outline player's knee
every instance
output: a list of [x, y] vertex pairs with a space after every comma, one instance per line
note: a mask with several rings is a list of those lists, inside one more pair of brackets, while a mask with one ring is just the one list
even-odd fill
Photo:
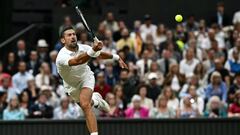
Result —
[[83, 101], [81, 102], [80, 100], [80, 107], [84, 110], [91, 109], [91, 103], [87, 101]]

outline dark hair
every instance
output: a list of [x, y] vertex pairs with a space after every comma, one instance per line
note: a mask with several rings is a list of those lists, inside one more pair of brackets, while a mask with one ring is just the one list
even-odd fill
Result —
[[4, 91], [0, 91], [0, 97], [1, 99], [3, 95], [8, 94]]
[[24, 63], [26, 66], [26, 62], [22, 60], [21, 59], [18, 63], [18, 67], [21, 63]]
[[63, 28], [60, 33], [60, 37], [61, 39], [64, 35], [64, 32], [71, 29], [76, 30], [71, 26], [67, 26], [63, 27]]
[[240, 72], [239, 72], [235, 74], [235, 78], [240, 77]]
[[225, 2], [221, 1], [217, 3], [217, 7], [224, 7], [224, 3]]
[[41, 96], [45, 96], [47, 99], [47, 97], [46, 93], [42, 92], [40, 92], [40, 93], [37, 97], [37, 99], [40, 99]]
[[192, 17], [195, 18], [195, 15], [193, 14], [189, 14], [187, 18], [188, 18], [188, 19]]
[[216, 29], [220, 29], [220, 28], [219, 24], [215, 23], [214, 22], [211, 26], [211, 28]]
[[19, 102], [21, 103], [22, 102], [22, 98], [24, 94], [24, 93], [28, 93], [27, 94], [29, 97], [29, 93], [27, 91], [23, 91], [19, 94], [21, 95], [18, 95]]
[[139, 93], [141, 88], [145, 88], [148, 89], [147, 85], [144, 83], [143, 83], [139, 85], [138, 84], [137, 91]]
[[145, 22], [146, 21], [151, 20], [151, 16], [149, 14], [145, 14], [144, 17]]
[[214, 39], [214, 40], [211, 41], [212, 45], [213, 43], [218, 44], [218, 41]]
[[129, 70], [124, 68], [125, 69], [121, 69], [121, 72], [125, 72], [129, 73]]
[[124, 51], [129, 51], [130, 49], [131, 48], [127, 45], [126, 45], [121, 49]]

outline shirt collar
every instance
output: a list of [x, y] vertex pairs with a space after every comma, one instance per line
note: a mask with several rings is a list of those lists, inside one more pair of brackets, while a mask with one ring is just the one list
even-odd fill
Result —
[[[68, 50], [64, 45], [65, 52], [70, 55], [77, 53], [76, 52]], [[78, 49], [77, 52], [79, 50], [79, 46], [77, 45]]]
[[23, 73], [19, 72], [20, 77], [21, 76], [25, 76], [26, 74], [26, 72]]

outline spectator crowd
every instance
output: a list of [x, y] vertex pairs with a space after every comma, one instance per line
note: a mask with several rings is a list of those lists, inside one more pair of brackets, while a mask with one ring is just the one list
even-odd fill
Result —
[[[111, 60], [92, 59], [88, 62], [90, 67], [95, 74], [96, 82], [94, 91], [100, 93], [110, 106], [110, 112], [108, 113], [98, 111], [93, 108], [98, 117], [119, 118], [190, 118], [209, 117], [211, 118], [240, 117], [240, 11], [235, 13], [232, 20], [224, 13], [224, 3], [218, 3], [215, 15], [209, 24], [205, 19], [196, 20], [194, 14], [187, 17], [185, 21], [181, 23], [177, 23], [174, 29], [168, 28], [163, 22], [156, 25], [152, 23], [152, 17], [146, 13], [143, 20], [135, 20], [133, 23], [133, 30], [129, 29], [123, 20], [117, 20], [112, 12], [108, 12], [104, 20], [100, 22], [96, 31], [96, 35], [104, 44], [103, 51], [118, 55], [128, 64], [129, 70], [119, 68], [118, 63]], [[59, 50], [63, 47], [60, 42], [56, 43], [54, 50], [50, 50], [48, 42], [44, 39], [38, 39], [36, 50], [28, 50], [27, 43], [23, 38], [17, 41], [15, 51], [9, 51], [7, 56], [0, 64], [0, 120], [18, 120], [38, 118], [57, 119], [77, 119], [84, 116], [81, 109], [69, 96], [64, 93], [64, 89], [61, 78], [57, 72], [55, 61]], [[65, 26], [73, 26], [76, 30], [78, 43], [92, 45], [91, 39], [81, 23], [74, 24], [69, 16], [65, 16], [63, 24], [59, 28], [59, 32]]]

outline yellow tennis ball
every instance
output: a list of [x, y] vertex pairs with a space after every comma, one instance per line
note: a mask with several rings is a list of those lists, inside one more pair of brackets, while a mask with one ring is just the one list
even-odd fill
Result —
[[175, 20], [178, 22], [181, 22], [183, 19], [182, 15], [178, 14], [175, 16]]

